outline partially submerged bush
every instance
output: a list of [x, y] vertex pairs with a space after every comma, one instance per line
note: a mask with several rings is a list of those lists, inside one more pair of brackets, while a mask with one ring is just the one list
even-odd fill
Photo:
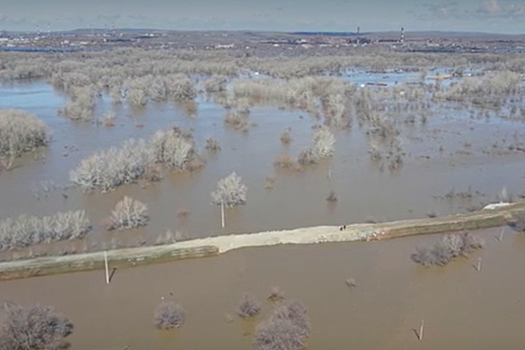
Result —
[[308, 165], [312, 165], [317, 163], [317, 159], [310, 148], [308, 148], [303, 150], [299, 153], [297, 162], [301, 165], [305, 166]]
[[291, 129], [292, 128], [288, 127], [281, 133], [280, 139], [281, 143], [285, 144], [286, 145], [290, 144], [292, 142]]
[[168, 329], [179, 328], [185, 323], [186, 318], [186, 314], [183, 308], [179, 304], [175, 304], [171, 302], [162, 302], [156, 309], [154, 319], [154, 324], [157, 329], [168, 330]]
[[210, 137], [206, 139], [206, 144], [205, 148], [211, 151], [216, 152], [221, 150], [221, 147], [219, 142], [218, 139], [217, 139], [213, 137]]
[[284, 154], [280, 154], [273, 163], [276, 167], [287, 170], [294, 170], [298, 169], [298, 163], [295, 162], [293, 158], [292, 158], [288, 155]]
[[44, 217], [22, 216], [16, 219], [7, 219], [0, 221], [0, 251], [9, 249], [26, 247], [34, 244], [45, 243], [82, 238], [91, 231], [92, 226], [84, 211], [70, 211]]
[[484, 245], [483, 240], [477, 236], [472, 235], [468, 232], [459, 235], [455, 234], [446, 235], [439, 241], [435, 242], [432, 246], [426, 247], [417, 247], [416, 252], [411, 255], [411, 260], [424, 266], [445, 266], [454, 258], [461, 256], [465, 256], [469, 253], [475, 250], [482, 249]]
[[236, 310], [237, 315], [242, 318], [248, 318], [256, 316], [261, 310], [261, 306], [259, 302], [256, 297], [250, 294], [246, 293], [242, 297]]
[[204, 88], [206, 92], [210, 94], [213, 93], [221, 93], [226, 91], [226, 87], [227, 85], [228, 79], [226, 76], [218, 75], [213, 75], [204, 82]]
[[312, 155], [317, 159], [327, 158], [332, 157], [335, 151], [335, 138], [334, 136], [327, 127], [322, 127], [314, 133], [313, 141], [313, 145], [311, 149]]
[[335, 191], [332, 190], [326, 198], [326, 201], [334, 203], [338, 201], [337, 195], [336, 195]]
[[73, 333], [74, 326], [68, 318], [58, 313], [52, 308], [38, 305], [22, 306], [5, 302], [0, 311], [0, 349], [5, 350], [25, 350], [48, 349], [57, 349], [66, 348], [68, 344], [65, 344], [64, 339]]
[[45, 146], [49, 143], [50, 137], [50, 133], [46, 125], [39, 119], [30, 113], [23, 110], [11, 109], [4, 109], [0, 111], [0, 157], [16, 157], [25, 152], [32, 151], [41, 146]]
[[106, 229], [111, 230], [125, 230], [147, 225], [149, 217], [147, 206], [140, 201], [132, 199], [131, 197], [125, 196], [122, 200], [117, 203], [113, 211]]
[[247, 131], [249, 111], [244, 111], [234, 110], [232, 111], [227, 111], [224, 115], [224, 122], [228, 125], [232, 127], [234, 129], [240, 131]]
[[285, 299], [285, 295], [283, 291], [278, 287], [272, 287], [271, 291], [267, 299], [273, 302], [277, 302], [281, 301]]
[[292, 301], [288, 303], [277, 307], [273, 312], [269, 319], [259, 324], [256, 330], [253, 346], [253, 350], [303, 350], [306, 346], [306, 342], [310, 335], [310, 323], [306, 307], [300, 301]]
[[216, 191], [212, 192], [212, 198], [214, 204], [219, 205], [224, 204], [227, 208], [231, 208], [238, 205], [242, 205], [246, 204], [247, 198], [247, 189], [246, 185], [242, 183], [242, 178], [234, 172], [228, 176], [220, 180], [219, 180]]

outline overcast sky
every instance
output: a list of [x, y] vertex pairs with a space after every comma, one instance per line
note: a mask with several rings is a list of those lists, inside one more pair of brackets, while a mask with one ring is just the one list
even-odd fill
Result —
[[191, 30], [265, 30], [288, 31], [310, 30], [319, 31], [354, 31], [358, 25], [365, 31], [399, 30], [402, 25], [407, 30], [478, 31], [504, 33], [525, 33], [525, 0], [464, 0], [460, 1], [438, 0], [244, 0], [0, 0], [0, 30], [36, 30], [38, 25], [39, 30], [58, 30], [96, 27], [100, 28], [127, 27]]

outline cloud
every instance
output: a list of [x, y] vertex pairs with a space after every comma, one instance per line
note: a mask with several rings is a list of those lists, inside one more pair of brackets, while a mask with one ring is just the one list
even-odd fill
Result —
[[463, 12], [456, 1], [450, 1], [442, 3], [428, 3], [419, 5], [419, 10], [409, 12], [414, 15], [419, 19], [424, 21], [440, 19], [441, 20], [458, 19], [462, 19]]
[[498, 0], [487, 0], [482, 2], [477, 10], [478, 13], [492, 15], [498, 15], [500, 14], [504, 11]]
[[525, 16], [525, 6], [522, 4], [514, 2], [515, 3], [502, 3], [498, 0], [486, 0], [481, 3], [476, 11], [476, 13], [486, 18], [514, 18], [512, 19], [520, 18]]

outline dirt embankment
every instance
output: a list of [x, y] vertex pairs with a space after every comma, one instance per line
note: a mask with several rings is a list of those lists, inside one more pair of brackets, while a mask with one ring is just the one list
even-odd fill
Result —
[[[108, 251], [107, 256], [111, 268], [121, 268], [160, 262], [164, 262], [182, 259], [214, 256], [231, 250], [249, 247], [270, 246], [282, 244], [310, 244], [328, 242], [339, 242], [364, 241], [395, 238], [413, 235], [439, 233], [495, 227], [504, 225], [514, 216], [525, 213], [525, 200], [514, 204], [498, 206], [472, 213], [453, 215], [440, 218], [408, 220], [374, 224], [357, 224], [349, 225], [344, 229], [338, 226], [323, 226], [280, 231], [214, 237], [185, 241], [163, 246], [134, 248]], [[100, 269], [104, 269], [104, 252], [99, 252], [57, 257], [48, 257], [17, 261], [0, 263], [0, 280], [12, 279]]]

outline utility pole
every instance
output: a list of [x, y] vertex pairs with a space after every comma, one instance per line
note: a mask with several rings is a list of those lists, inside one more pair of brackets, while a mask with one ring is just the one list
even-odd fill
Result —
[[105, 267], [106, 284], [108, 284], [110, 283], [109, 276], [108, 262], [107, 255], [107, 251], [104, 251]]
[[224, 228], [225, 226], [225, 215], [224, 206], [224, 202], [225, 201], [221, 200], [221, 227]]

